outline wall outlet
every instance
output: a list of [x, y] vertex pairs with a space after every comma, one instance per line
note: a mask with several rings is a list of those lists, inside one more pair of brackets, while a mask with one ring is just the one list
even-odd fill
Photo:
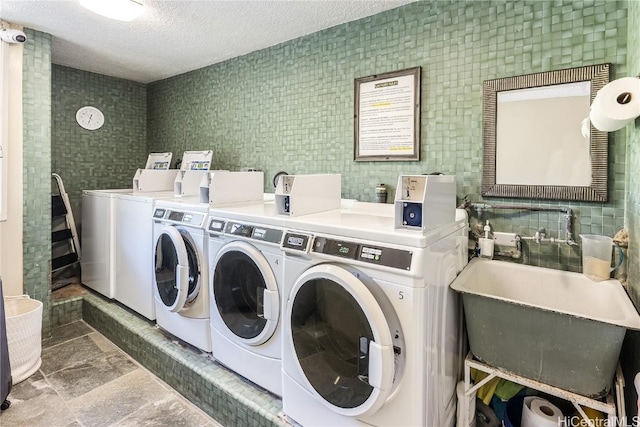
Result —
[[517, 245], [516, 237], [516, 233], [496, 232], [492, 232], [493, 236], [495, 245], [499, 246], [516, 247]]

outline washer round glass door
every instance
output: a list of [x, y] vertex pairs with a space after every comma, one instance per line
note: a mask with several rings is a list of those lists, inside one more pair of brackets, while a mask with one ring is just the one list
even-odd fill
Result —
[[155, 262], [155, 271], [154, 275], [156, 288], [159, 298], [170, 311], [175, 312], [180, 310], [197, 296], [200, 288], [200, 275], [197, 251], [192, 241], [185, 235], [172, 226], [168, 226], [162, 230], [156, 241]]
[[350, 416], [369, 415], [380, 408], [390, 393], [393, 383], [395, 369], [393, 345], [390, 329], [381, 308], [367, 287], [352, 273], [336, 265], [320, 264], [309, 269], [298, 278], [294, 284], [287, 309], [285, 328], [290, 328], [293, 349], [299, 369], [318, 399], [335, 412]]
[[259, 345], [267, 341], [273, 334], [277, 326], [280, 311], [279, 292], [274, 274], [267, 260], [257, 248], [245, 242], [235, 241], [222, 247], [216, 257], [212, 281], [213, 295], [218, 313], [229, 331], [238, 339], [248, 345]]

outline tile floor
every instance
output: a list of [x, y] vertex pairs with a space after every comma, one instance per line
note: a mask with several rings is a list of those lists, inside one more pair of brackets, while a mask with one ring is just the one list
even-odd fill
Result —
[[11, 407], [0, 415], [0, 427], [81, 427], [185, 426], [192, 427], [221, 427], [218, 423], [148, 371], [83, 321], [78, 321], [54, 329], [52, 336], [42, 342], [42, 365], [39, 371], [26, 380], [14, 386], [9, 398], [12, 403]]

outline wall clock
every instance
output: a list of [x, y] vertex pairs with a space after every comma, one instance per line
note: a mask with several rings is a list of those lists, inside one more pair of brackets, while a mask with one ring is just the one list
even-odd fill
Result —
[[96, 130], [103, 126], [104, 122], [104, 116], [102, 112], [97, 108], [92, 106], [85, 106], [77, 110], [76, 116], [76, 120], [79, 125], [84, 128], [88, 130]]

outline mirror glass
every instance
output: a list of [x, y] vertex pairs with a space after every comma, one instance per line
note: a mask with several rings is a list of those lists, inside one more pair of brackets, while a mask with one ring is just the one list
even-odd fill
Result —
[[484, 145], [483, 196], [592, 201], [607, 201], [607, 134], [592, 127], [589, 136], [582, 135], [582, 121], [589, 116], [590, 105], [598, 90], [609, 81], [609, 64], [598, 65], [485, 81], [483, 97]]

